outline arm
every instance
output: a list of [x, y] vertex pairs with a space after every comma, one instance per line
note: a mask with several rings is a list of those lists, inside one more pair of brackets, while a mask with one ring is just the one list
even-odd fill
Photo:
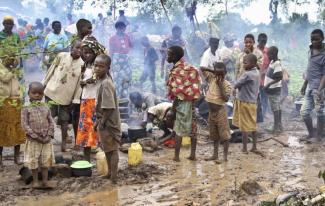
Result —
[[266, 85], [265, 84], [265, 88], [268, 88], [272, 85], [282, 80], [283, 78], [283, 73], [281, 72], [276, 72], [274, 75], [274, 80], [270, 82]]
[[244, 85], [248, 83], [250, 81], [251, 81], [247, 75], [247, 74], [244, 73], [238, 80], [235, 84], [234, 87], [234, 89], [239, 89]]
[[21, 112], [21, 123], [22, 127], [26, 133], [26, 135], [30, 138], [35, 139], [33, 140], [39, 141], [39, 135], [35, 133], [29, 125], [29, 116], [27, 108], [23, 108]]
[[55, 127], [53, 119], [51, 115], [51, 113], [49, 109], [48, 110], [47, 119], [49, 123], [49, 125], [48, 134], [46, 134], [52, 138], [54, 137], [54, 127]]
[[226, 103], [229, 100], [230, 96], [231, 88], [229, 88], [230, 86], [224, 84], [224, 80], [223, 79], [219, 79], [217, 82], [218, 85], [220, 89], [222, 98]]
[[164, 71], [165, 63], [167, 55], [167, 47], [166, 40], [164, 40], [161, 47], [161, 53], [162, 57], [161, 62], [161, 76], [164, 76]]

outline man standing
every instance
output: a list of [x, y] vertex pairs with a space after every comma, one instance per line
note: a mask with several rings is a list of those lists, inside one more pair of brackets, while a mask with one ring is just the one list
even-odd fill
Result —
[[166, 78], [168, 75], [168, 73], [167, 73], [171, 67], [166, 68], [166, 72], [165, 69], [165, 63], [167, 56], [167, 50], [172, 46], [180, 46], [185, 52], [185, 57], [187, 57], [187, 54], [185, 46], [185, 42], [183, 38], [182, 37], [182, 29], [178, 26], [177, 25], [172, 28], [172, 36], [169, 37], [163, 41], [161, 48], [161, 53], [162, 57], [161, 64], [161, 75], [162, 79], [165, 75], [165, 71], [166, 73]]
[[181, 145], [182, 137], [187, 136], [191, 137], [191, 153], [188, 159], [192, 160], [196, 160], [196, 156], [195, 156], [197, 140], [196, 137], [196, 125], [194, 113], [193, 102], [199, 98], [200, 94], [199, 85], [200, 87], [200, 79], [199, 74], [197, 69], [192, 66], [187, 64], [181, 59], [184, 55], [184, 50], [179, 46], [173, 46], [168, 49], [167, 56], [167, 62], [175, 64], [171, 70], [167, 82], [167, 86], [168, 96], [173, 102], [173, 107], [172, 107], [176, 114], [176, 117], [173, 129], [175, 133], [175, 140], [176, 140], [174, 161], [180, 161], [179, 157]]
[[214, 37], [210, 37], [212, 38], [209, 38], [209, 47], [203, 54], [201, 60], [200, 67], [204, 67], [209, 69], [212, 70], [213, 70], [213, 63], [221, 61], [219, 53], [217, 50], [219, 46], [219, 39]]
[[68, 46], [69, 42], [68, 41], [68, 37], [63, 33], [61, 33], [62, 28], [61, 24], [62, 23], [58, 21], [54, 21], [53, 20], [52, 25], [53, 32], [49, 33], [46, 37], [43, 46], [44, 52], [51, 52], [44, 56], [43, 63], [44, 63], [46, 67], [46, 72], [48, 68], [49, 68], [56, 56], [59, 52], [63, 52]]
[[[3, 52], [10, 53], [17, 53], [19, 50], [18, 45], [19, 47], [20, 39], [20, 38], [18, 34], [12, 31], [14, 26], [14, 21], [13, 17], [9, 16], [5, 16], [3, 20], [3, 25], [4, 29], [0, 32], [0, 42], [1, 44], [0, 49], [0, 54], [5, 53]], [[0, 55], [0, 56], [4, 56], [5, 55]]]
[[259, 71], [260, 71], [260, 88], [259, 93], [260, 91], [259, 98], [260, 101], [258, 105], [262, 111], [264, 117], [268, 109], [268, 98], [266, 94], [264, 89], [261, 89], [264, 87], [264, 83], [267, 70], [270, 63], [270, 61], [268, 57], [268, 49], [266, 46], [268, 37], [267, 36], [265, 33], [260, 33], [258, 36], [258, 43], [257, 47], [263, 54], [263, 62]]
[[[324, 38], [323, 30], [318, 29], [314, 29], [311, 34], [311, 44], [308, 59], [308, 64], [306, 74], [306, 79], [303, 85], [301, 90], [301, 94], [305, 96], [303, 104], [301, 110], [301, 115], [304, 121], [308, 131], [308, 139], [315, 137], [320, 140], [322, 136], [323, 127], [324, 123], [324, 104], [323, 95], [320, 94], [325, 86], [325, 46], [323, 42]], [[312, 109], [316, 109], [317, 117], [317, 132], [314, 136], [313, 127], [313, 122], [311, 116]]]

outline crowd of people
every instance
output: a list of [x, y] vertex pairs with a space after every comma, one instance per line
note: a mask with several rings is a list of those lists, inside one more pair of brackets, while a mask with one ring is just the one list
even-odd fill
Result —
[[[83, 148], [85, 160], [91, 161], [91, 148], [100, 146], [105, 153], [109, 170], [107, 176], [115, 184], [117, 180], [118, 150], [121, 140], [121, 124], [119, 108], [119, 99], [128, 98], [146, 114], [143, 120], [143, 126], [150, 123], [156, 123], [164, 132], [164, 137], [171, 135], [175, 141], [175, 161], [180, 161], [180, 153], [182, 137], [187, 136], [191, 138], [191, 152], [188, 159], [196, 160], [197, 132], [197, 115], [194, 104], [199, 98], [204, 97], [209, 106], [209, 116], [208, 120], [210, 137], [213, 142], [213, 154], [205, 160], [218, 161], [218, 147], [222, 141], [224, 149], [224, 162], [228, 157], [229, 141], [231, 137], [227, 111], [225, 105], [229, 101], [233, 102], [233, 125], [239, 128], [242, 133], [243, 153], [247, 154], [248, 135], [251, 133], [253, 139], [252, 152], [257, 152], [257, 123], [261, 122], [270, 107], [274, 117], [274, 124], [271, 132], [277, 134], [283, 132], [281, 105], [288, 93], [288, 75], [281, 63], [276, 46], [267, 47], [267, 35], [263, 33], [258, 35], [256, 47], [254, 34], [246, 34], [243, 40], [244, 46], [242, 50], [234, 45], [235, 38], [230, 34], [223, 39], [225, 47], [219, 49], [220, 38], [212, 35], [208, 39], [209, 47], [202, 55], [199, 68], [189, 64], [190, 60], [182, 34], [182, 29], [178, 26], [172, 27], [172, 35], [163, 41], [160, 49], [161, 59], [161, 76], [165, 81], [167, 102], [155, 101], [155, 95], [148, 97], [138, 92], [129, 93], [132, 83], [132, 68], [129, 61], [129, 53], [133, 45], [132, 38], [125, 32], [129, 23], [123, 13], [114, 25], [116, 32], [111, 35], [107, 50], [104, 43], [100, 43], [101, 34], [92, 31], [94, 25], [89, 20], [79, 19], [76, 23], [77, 34], [69, 38], [62, 30], [60, 21], [53, 21], [49, 30], [49, 19], [37, 20], [35, 26], [31, 26], [22, 20], [18, 21], [18, 34], [13, 31], [14, 19], [7, 15], [3, 20], [3, 29], [0, 33], [1, 45], [16, 45], [32, 31], [48, 33], [44, 39], [37, 39], [43, 48], [42, 57], [46, 75], [42, 82], [31, 82], [28, 87], [28, 100], [25, 104], [24, 93], [20, 87], [21, 79], [14, 71], [23, 63], [28, 64], [15, 55], [2, 56], [0, 67], [0, 95], [1, 99], [0, 112], [0, 164], [2, 165], [2, 148], [14, 146], [14, 162], [20, 165], [19, 158], [20, 145], [25, 143], [24, 154], [24, 164], [32, 170], [34, 180], [33, 185], [38, 186], [37, 168], [42, 168], [42, 185], [47, 186], [47, 170], [54, 162], [53, 140], [55, 124], [60, 125], [62, 138], [61, 149], [65, 153], [68, 139], [68, 125], [72, 123], [75, 136], [75, 144]], [[324, 37], [322, 30], [316, 28], [311, 34], [311, 43], [305, 80], [301, 92], [306, 96], [301, 112], [308, 131], [308, 139], [321, 138], [324, 122], [324, 105], [323, 90], [325, 86], [325, 47], [323, 43]], [[143, 72], [140, 78], [142, 84], [148, 77], [152, 84], [152, 92], [156, 94], [156, 66], [160, 56], [145, 35], [141, 40], [144, 50]], [[317, 116], [317, 132], [314, 133], [311, 112], [316, 107]], [[99, 14], [104, 29], [108, 20]]]

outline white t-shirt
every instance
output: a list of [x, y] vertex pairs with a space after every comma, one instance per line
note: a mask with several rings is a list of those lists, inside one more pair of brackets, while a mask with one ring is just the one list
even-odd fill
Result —
[[210, 48], [208, 48], [203, 54], [201, 60], [200, 66], [202, 67], [206, 67], [212, 69], [213, 69], [213, 63], [217, 62], [221, 62], [223, 60], [220, 57], [218, 49], [215, 53], [215, 55], [213, 55]]
[[[83, 87], [82, 94], [82, 99], [96, 99], [97, 94], [97, 90], [99, 86], [99, 84], [98, 83], [94, 83], [92, 84], [88, 84]], [[83, 81], [86, 81], [88, 79], [93, 78], [93, 69], [91, 68], [86, 68], [84, 75]]]

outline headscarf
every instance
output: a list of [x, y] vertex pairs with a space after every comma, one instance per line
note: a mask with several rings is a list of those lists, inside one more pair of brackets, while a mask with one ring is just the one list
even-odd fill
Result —
[[3, 21], [14, 21], [14, 18], [11, 16], [8, 15], [3, 17]]
[[82, 40], [82, 47], [86, 46], [88, 47], [94, 52], [96, 56], [100, 54], [106, 54], [106, 48], [101, 44], [100, 44], [94, 36], [89, 36], [91, 35], [87, 36]]

